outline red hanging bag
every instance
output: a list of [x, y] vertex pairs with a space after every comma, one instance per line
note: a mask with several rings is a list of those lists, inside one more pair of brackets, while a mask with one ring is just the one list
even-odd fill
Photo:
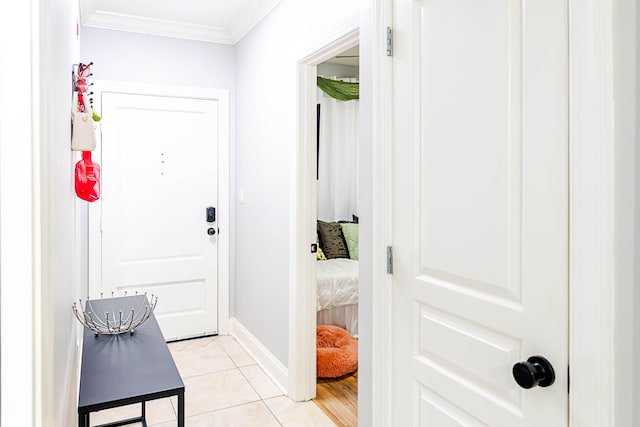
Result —
[[82, 159], [76, 163], [75, 172], [75, 190], [78, 197], [89, 202], [94, 202], [100, 198], [100, 165], [92, 161], [90, 151], [82, 151]]

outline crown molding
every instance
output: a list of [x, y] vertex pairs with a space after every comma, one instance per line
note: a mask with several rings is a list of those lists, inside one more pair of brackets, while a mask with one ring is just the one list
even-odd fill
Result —
[[268, 0], [260, 3], [258, 7], [240, 11], [229, 23], [226, 28], [191, 23], [146, 17], [97, 9], [95, 0], [80, 0], [80, 13], [83, 26], [138, 33], [206, 42], [234, 45], [275, 8], [283, 0]]
[[149, 18], [132, 15], [103, 11], [93, 11], [88, 17], [82, 16], [82, 24], [87, 27], [99, 28], [123, 31], [191, 40], [227, 44], [234, 44], [234, 41], [227, 29], [207, 26], [173, 21]]
[[265, 0], [248, 10], [243, 10], [229, 25], [230, 33], [234, 41], [233, 44], [238, 42], [252, 29], [260, 22], [276, 7], [284, 0]]

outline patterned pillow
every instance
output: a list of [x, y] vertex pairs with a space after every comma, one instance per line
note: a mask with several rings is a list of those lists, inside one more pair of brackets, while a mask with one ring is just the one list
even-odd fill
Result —
[[320, 247], [318, 247], [317, 252], [317, 260], [327, 260], [327, 259], [324, 253]]
[[318, 220], [318, 229], [320, 240], [320, 244], [327, 259], [338, 258], [349, 258], [349, 253], [342, 232], [341, 224], [334, 223], [330, 223]]
[[340, 223], [349, 254], [350, 259], [355, 260], [359, 260], [359, 225], [356, 223]]

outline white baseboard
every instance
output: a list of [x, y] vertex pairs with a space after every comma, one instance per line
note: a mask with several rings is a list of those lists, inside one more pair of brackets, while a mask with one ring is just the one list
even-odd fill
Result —
[[288, 394], [287, 387], [284, 385], [289, 383], [288, 369], [259, 341], [235, 318], [229, 318], [230, 331], [230, 335], [234, 337], [237, 341], [253, 358], [282, 392], [286, 395]]

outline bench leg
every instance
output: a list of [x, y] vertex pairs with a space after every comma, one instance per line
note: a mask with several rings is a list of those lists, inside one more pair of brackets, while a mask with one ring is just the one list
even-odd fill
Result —
[[141, 418], [143, 427], [147, 427], [146, 416], [146, 401], [142, 401], [141, 404]]
[[79, 413], [78, 422], [78, 426], [81, 427], [88, 427], [90, 426], [90, 422], [89, 413]]
[[178, 427], [184, 427], [185, 425], [184, 403], [184, 392], [183, 392], [179, 394], [178, 395], [178, 413], [177, 415]]

